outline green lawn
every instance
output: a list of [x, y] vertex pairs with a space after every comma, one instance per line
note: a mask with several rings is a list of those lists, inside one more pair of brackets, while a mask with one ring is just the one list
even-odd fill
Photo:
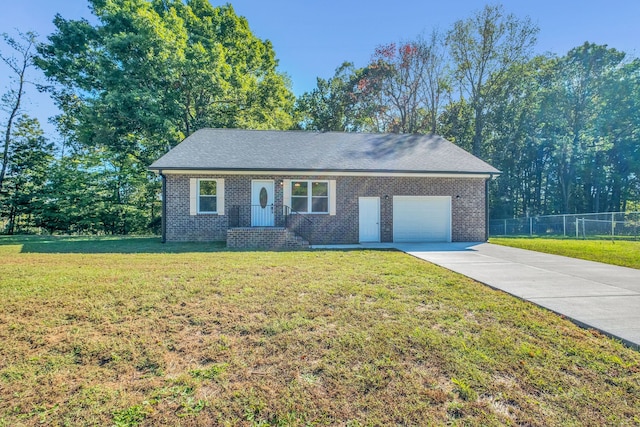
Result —
[[544, 238], [491, 238], [490, 242], [502, 245], [577, 258], [601, 262], [633, 268], [640, 269], [640, 242], [634, 241], [581, 240], [558, 239]]
[[172, 248], [152, 239], [62, 239], [0, 239], [0, 426], [41, 425], [114, 425], [119, 426], [194, 425], [344, 425], [640, 425], [640, 354], [598, 333], [585, 330], [552, 313], [405, 254], [391, 251], [227, 252], [216, 245], [184, 244]]

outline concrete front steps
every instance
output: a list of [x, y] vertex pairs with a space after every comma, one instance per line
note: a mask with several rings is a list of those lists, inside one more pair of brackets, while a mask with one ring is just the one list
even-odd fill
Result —
[[310, 243], [287, 228], [279, 227], [239, 227], [237, 228], [231, 228], [227, 230], [227, 247], [233, 249], [267, 249], [271, 250], [294, 249], [308, 249]]

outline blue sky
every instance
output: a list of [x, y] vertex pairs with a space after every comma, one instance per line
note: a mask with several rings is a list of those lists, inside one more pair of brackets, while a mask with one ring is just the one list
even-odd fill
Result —
[[[328, 78], [343, 61], [352, 61], [357, 66], [365, 66], [377, 45], [409, 39], [437, 28], [447, 30], [455, 20], [468, 18], [488, 3], [478, 0], [451, 0], [445, 1], [423, 0], [369, 0], [365, 2], [349, 0], [230, 0], [237, 14], [246, 17], [252, 30], [259, 38], [271, 40], [280, 63], [280, 70], [290, 75], [295, 95], [314, 89], [317, 76]], [[521, 17], [528, 16], [540, 29], [536, 53], [550, 52], [561, 55], [586, 41], [602, 44], [627, 52], [632, 57], [640, 57], [640, 0], [504, 0], [503, 4], [506, 11]], [[25, 31], [32, 30], [44, 37], [54, 30], [52, 19], [57, 12], [67, 19], [90, 18], [86, 0], [4, 0], [0, 17], [0, 31], [15, 34], [15, 28]], [[29, 88], [26, 112], [39, 118], [48, 133], [53, 129], [46, 125], [47, 117], [56, 113], [56, 109], [46, 96], [39, 95], [34, 88]], [[7, 85], [7, 69], [0, 67], [0, 91], [5, 92]], [[228, 2], [211, 0], [212, 5], [220, 5]]]

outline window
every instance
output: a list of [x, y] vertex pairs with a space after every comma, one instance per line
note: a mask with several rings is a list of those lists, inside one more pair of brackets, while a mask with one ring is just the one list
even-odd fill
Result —
[[217, 181], [213, 180], [200, 179], [198, 182], [198, 213], [217, 213]]
[[329, 185], [328, 181], [291, 181], [291, 211], [313, 213], [329, 213]]
[[189, 214], [193, 216], [200, 214], [210, 215], [209, 214], [225, 215], [225, 196], [224, 194], [225, 186], [223, 178], [194, 178], [189, 178]]

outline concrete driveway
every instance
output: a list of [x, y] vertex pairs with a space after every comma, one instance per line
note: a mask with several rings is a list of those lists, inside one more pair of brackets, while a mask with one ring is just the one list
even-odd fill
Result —
[[640, 348], [640, 270], [530, 251], [485, 243], [450, 243], [446, 244], [400, 244], [386, 245], [467, 276], [492, 287], [509, 293], [566, 316], [582, 326], [594, 328], [621, 340], [631, 347]]

